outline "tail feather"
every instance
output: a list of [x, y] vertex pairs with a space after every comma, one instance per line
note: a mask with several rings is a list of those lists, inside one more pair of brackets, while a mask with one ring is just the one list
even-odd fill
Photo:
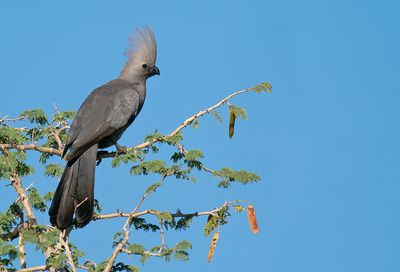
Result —
[[96, 159], [98, 146], [94, 145], [84, 153], [72, 164], [68, 163], [65, 169], [55, 193], [49, 212], [51, 223], [60, 229], [64, 229], [72, 225], [74, 212], [77, 226], [82, 227], [89, 223], [93, 216], [94, 200], [94, 182]]

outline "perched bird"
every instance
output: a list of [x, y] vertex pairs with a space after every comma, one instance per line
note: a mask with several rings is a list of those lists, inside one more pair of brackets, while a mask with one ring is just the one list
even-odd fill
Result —
[[87, 225], [93, 217], [94, 201], [94, 181], [97, 153], [98, 149], [106, 148], [115, 145], [120, 153], [125, 150], [117, 142], [127, 128], [136, 118], [143, 106], [146, 95], [146, 81], [149, 77], [160, 74], [159, 69], [155, 66], [157, 51], [156, 41], [153, 31], [149, 28], [138, 29], [132, 40], [132, 45], [128, 53], [128, 60], [120, 73], [119, 77], [97, 88], [89, 94], [79, 109], [71, 125], [63, 152], [63, 156], [67, 163], [55, 193], [49, 212], [51, 223], [60, 229], [64, 229], [74, 224], [79, 227]]

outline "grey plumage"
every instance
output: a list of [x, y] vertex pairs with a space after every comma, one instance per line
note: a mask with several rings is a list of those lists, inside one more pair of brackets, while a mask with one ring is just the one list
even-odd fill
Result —
[[156, 74], [160, 75], [159, 70], [155, 65], [157, 52], [157, 47], [153, 31], [149, 28], [137, 30], [132, 46], [128, 54], [128, 61], [122, 70], [118, 79], [113, 80], [91, 92], [79, 109], [68, 133], [66, 144], [64, 148], [63, 157], [68, 161], [56, 191], [49, 212], [51, 223], [60, 229], [64, 229], [73, 224], [73, 216], [75, 212], [75, 222], [78, 227], [82, 227], [89, 223], [93, 215], [94, 197], [94, 182], [96, 158], [98, 148], [105, 148], [115, 145], [126, 129], [135, 119], [143, 106], [146, 95], [146, 79]]

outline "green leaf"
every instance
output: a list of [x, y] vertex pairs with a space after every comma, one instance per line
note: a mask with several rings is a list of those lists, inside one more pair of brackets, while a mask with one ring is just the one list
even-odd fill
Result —
[[189, 241], [185, 240], [182, 240], [182, 241], [178, 243], [175, 247], [175, 250], [185, 250], [192, 249], [192, 245]]
[[21, 134], [21, 130], [18, 130], [11, 127], [0, 127], [0, 143], [7, 144], [21, 144], [25, 141], [28, 139]]
[[204, 157], [204, 155], [202, 151], [198, 150], [189, 150], [191, 151], [187, 151], [187, 153], [185, 155], [185, 160], [188, 161], [194, 161]]
[[33, 187], [32, 187], [27, 190], [28, 197], [31, 204], [34, 209], [43, 212], [45, 211], [47, 207], [44, 201], [44, 200], [40, 195], [37, 189]]
[[237, 212], [241, 212], [245, 211], [245, 208], [243, 206], [239, 205], [232, 205], [235, 211]]
[[174, 257], [176, 260], [187, 261], [189, 260], [189, 255], [186, 251], [180, 250], [178, 250], [174, 252]]
[[144, 253], [145, 249], [145, 248], [143, 245], [139, 244], [130, 244], [127, 248], [128, 251], [130, 251], [130, 254], [138, 254], [140, 255]]
[[186, 155], [182, 152], [176, 152], [171, 156], [171, 160], [175, 163], [184, 158], [185, 156]]
[[218, 171], [214, 171], [213, 174], [222, 178], [222, 180], [218, 183], [218, 187], [228, 188], [231, 184], [233, 182], [238, 182], [244, 184], [244, 185], [250, 183], [254, 182], [258, 182], [261, 178], [259, 176], [253, 173], [242, 170], [238, 171], [233, 170], [229, 168], [222, 168], [222, 169]]
[[61, 165], [57, 164], [49, 164], [47, 165], [46, 165], [44, 173], [45, 176], [57, 177], [61, 177], [61, 176], [63, 173], [64, 169]]
[[199, 124], [199, 123], [198, 119], [194, 119], [191, 124], [192, 124], [192, 125], [196, 130], [198, 128]]
[[264, 83], [261, 83], [249, 89], [250, 90], [252, 90], [257, 93], [265, 92], [269, 93], [272, 92], [272, 85], [266, 82], [262, 82]]
[[122, 164], [122, 163], [126, 164], [130, 162], [135, 162], [139, 161], [142, 157], [144, 152], [136, 150], [135, 151], [127, 153], [127, 154], [120, 155], [112, 159], [112, 167], [116, 167]]
[[157, 130], [156, 130], [151, 134], [147, 135], [144, 139], [145, 143], [146, 141], [153, 142], [151, 141], [155, 140], [159, 138], [162, 138], [163, 135], [157, 132]]
[[40, 125], [45, 125], [48, 123], [47, 118], [44, 113], [43, 110], [39, 109], [33, 109], [31, 110], [27, 110], [23, 112], [22, 112], [20, 116], [26, 116], [31, 123], [36, 123]]
[[213, 110], [211, 113], [213, 117], [216, 117], [214, 118], [218, 121], [216, 122], [223, 123], [222, 117], [220, 115], [216, 110]]
[[183, 135], [179, 132], [174, 135], [170, 136], [165, 136], [163, 139], [163, 141], [170, 145], [175, 145], [183, 140]]
[[173, 220], [173, 216], [168, 212], [162, 212], [156, 215], [159, 220], [162, 221], [171, 221]]
[[163, 184], [159, 182], [155, 182], [157, 183], [154, 183], [147, 188], [145, 192], [147, 194], [152, 193], [150, 192], [157, 191], [155, 190]]
[[150, 173], [157, 173], [164, 174], [166, 170], [165, 162], [160, 160], [153, 160], [155, 161], [151, 161], [143, 162], [138, 165], [132, 167], [130, 171], [131, 174], [138, 175], [146, 175]]
[[248, 118], [247, 111], [243, 108], [242, 108], [234, 105], [230, 105], [229, 107], [230, 111], [233, 111], [236, 117], [239, 118], [246, 120]]

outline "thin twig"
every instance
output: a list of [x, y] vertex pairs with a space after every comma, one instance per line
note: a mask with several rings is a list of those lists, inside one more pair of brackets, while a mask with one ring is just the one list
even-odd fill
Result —
[[[129, 228], [128, 228], [131, 223], [131, 221], [137, 211], [148, 196], [155, 191], [155, 189], [152, 191], [148, 192], [144, 194], [139, 202], [129, 215], [124, 225], [123, 224], [124, 239], [120, 242], [118, 244], [114, 251], [110, 257], [105, 268], [102, 272], [110, 272], [115, 261], [118, 255], [123, 249], [126, 245], [129, 239], [130, 232]], [[160, 182], [162, 184], [167, 176], [170, 176], [165, 174]]]
[[74, 264], [74, 263], [70, 249], [68, 242], [68, 234], [69, 232], [67, 228], [60, 233], [59, 242], [64, 248], [65, 249], [65, 253], [67, 257], [69, 265], [73, 272], [76, 272], [77, 270]]

